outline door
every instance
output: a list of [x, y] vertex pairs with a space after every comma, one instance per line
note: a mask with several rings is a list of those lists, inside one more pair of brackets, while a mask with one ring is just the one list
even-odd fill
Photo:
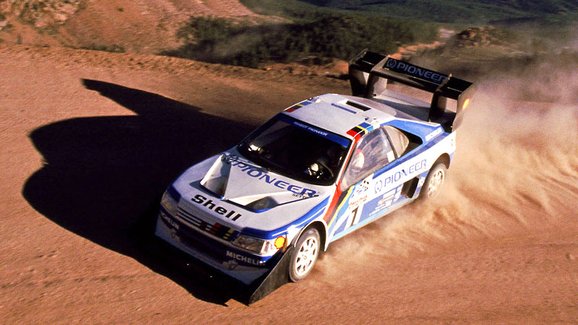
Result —
[[412, 199], [408, 194], [408, 189], [417, 184], [418, 176], [426, 170], [425, 161], [419, 156], [405, 155], [416, 146], [412, 145], [404, 133], [390, 126], [383, 126], [372, 131], [360, 140], [344, 173], [340, 185], [342, 192], [339, 202], [329, 225], [329, 234], [332, 241], [384, 215], [397, 205]]
[[340, 237], [355, 229], [357, 225], [369, 218], [370, 214], [364, 211], [365, 204], [373, 197], [372, 179], [375, 172], [383, 168], [395, 159], [396, 155], [383, 128], [377, 128], [362, 138], [355, 149], [348, 165], [343, 175], [340, 186], [344, 194], [329, 225], [330, 236]]

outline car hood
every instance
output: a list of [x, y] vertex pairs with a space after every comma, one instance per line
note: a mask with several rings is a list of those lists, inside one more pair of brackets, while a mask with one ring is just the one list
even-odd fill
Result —
[[[233, 153], [227, 152], [218, 157], [201, 181], [201, 185], [221, 198], [255, 211], [266, 210], [276, 206], [319, 196], [319, 190], [308, 184], [296, 181], [265, 169]], [[268, 202], [263, 202], [266, 198]]]
[[237, 229], [248, 228], [268, 231], [284, 227], [309, 214], [313, 211], [322, 213], [329, 196], [334, 192], [334, 186], [320, 186], [297, 181], [279, 174], [267, 170], [240, 156], [236, 150], [233, 149], [222, 154], [208, 159], [190, 168], [181, 175], [172, 185], [180, 194], [179, 208], [187, 211], [202, 219], [208, 221], [216, 219], [229, 226]]

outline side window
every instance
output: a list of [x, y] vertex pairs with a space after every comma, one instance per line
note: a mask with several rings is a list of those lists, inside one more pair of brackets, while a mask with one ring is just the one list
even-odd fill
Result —
[[405, 153], [408, 148], [409, 142], [410, 142], [407, 136], [399, 130], [393, 127], [389, 126], [385, 126], [383, 127], [391, 141], [393, 147], [396, 153], [396, 157], [400, 157]]
[[382, 128], [373, 131], [364, 137], [362, 139], [355, 150], [348, 167], [343, 178], [342, 185], [346, 188], [356, 183], [377, 169], [387, 164], [395, 159], [395, 155], [388, 139]]

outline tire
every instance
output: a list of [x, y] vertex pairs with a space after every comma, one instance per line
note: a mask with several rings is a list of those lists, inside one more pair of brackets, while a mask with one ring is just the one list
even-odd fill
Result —
[[437, 196], [441, 190], [445, 181], [447, 174], [447, 167], [442, 163], [436, 163], [430, 171], [427, 176], [423, 186], [420, 192], [420, 199], [425, 200], [431, 199]]
[[318, 230], [314, 228], [310, 228], [303, 233], [299, 238], [292, 255], [289, 267], [289, 277], [292, 282], [296, 282], [302, 280], [307, 277], [314, 267], [320, 252], [320, 236]]

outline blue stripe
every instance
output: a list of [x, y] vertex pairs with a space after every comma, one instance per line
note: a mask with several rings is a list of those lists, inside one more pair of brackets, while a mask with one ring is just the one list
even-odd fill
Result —
[[389, 125], [419, 136], [425, 143], [425, 138], [426, 136], [440, 127], [439, 125], [431, 126], [426, 124], [418, 123], [412, 121], [399, 119], [395, 119], [383, 125]]
[[324, 212], [327, 205], [329, 201], [329, 196], [320, 203], [304, 215], [291, 223], [276, 229], [268, 231], [252, 228], [245, 228], [240, 232], [243, 234], [259, 238], [266, 239], [273, 239], [281, 235], [285, 234], [290, 227], [295, 227], [300, 228], [304, 226], [312, 221], [318, 217]]

